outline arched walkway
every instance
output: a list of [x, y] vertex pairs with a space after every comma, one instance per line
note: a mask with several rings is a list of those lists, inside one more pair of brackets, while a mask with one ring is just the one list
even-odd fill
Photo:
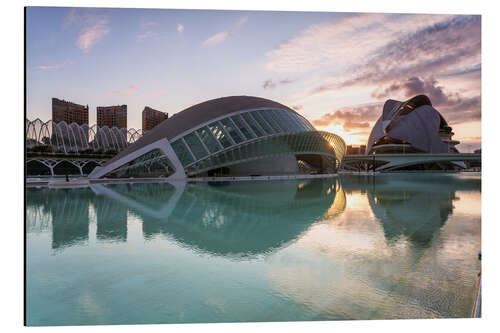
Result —
[[35, 160], [32, 160], [26, 163], [26, 174], [29, 176], [35, 176], [46, 175], [50, 176], [51, 172], [50, 168], [46, 165], [40, 162]]
[[53, 170], [55, 175], [67, 175], [65, 174], [72, 175], [81, 175], [80, 169], [72, 163], [68, 161], [61, 161], [55, 166], [54, 166]]
[[82, 168], [82, 173], [85, 175], [87, 175], [91, 173], [93, 169], [101, 164], [96, 163], [98, 162], [92, 161], [88, 161]]

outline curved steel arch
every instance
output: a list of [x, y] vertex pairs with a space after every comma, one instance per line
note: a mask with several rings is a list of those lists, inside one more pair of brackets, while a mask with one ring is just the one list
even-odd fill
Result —
[[78, 124], [74, 123], [70, 123], [69, 127], [72, 131], [75, 137], [75, 147], [76, 151], [80, 151], [83, 150], [84, 141], [84, 137], [82, 137], [81, 128]]
[[118, 139], [119, 146], [119, 150], [117, 151], [120, 151], [126, 148], [127, 146], [126, 136], [124, 133], [126, 130], [123, 128], [112, 127], [112, 131], [114, 131], [116, 136]]
[[306, 131], [308, 132], [286, 133], [263, 137], [240, 144], [210, 155], [205, 158], [190, 164], [185, 167], [186, 175], [193, 175], [213, 169], [242, 163], [264, 158], [287, 155], [308, 154], [325, 156], [333, 164], [333, 169], [337, 170], [345, 154], [346, 148], [346, 144], [342, 138], [332, 133], [321, 131]]
[[44, 127], [45, 123], [41, 120], [38, 118], [31, 122], [34, 132], [36, 139], [37, 144], [43, 144], [42, 139], [42, 131]]
[[99, 142], [100, 142], [99, 138], [98, 133], [97, 134], [98, 129], [97, 125], [94, 124], [93, 126], [89, 127], [89, 142], [91, 142], [92, 143], [93, 151], [99, 151], [101, 147], [100, 146]]
[[112, 142], [113, 142], [113, 149], [118, 152], [120, 150], [119, 147], [118, 139], [114, 130], [113, 129], [108, 127], [108, 132]]
[[44, 122], [38, 118], [34, 120], [25, 119], [25, 137], [26, 147], [30, 149], [39, 146], [48, 146], [54, 151], [61, 151], [66, 154], [71, 153], [76, 153], [90, 149], [95, 152], [110, 149], [114, 149], [119, 152], [142, 136], [142, 129], [137, 130], [133, 128], [128, 129], [102, 127], [95, 125], [90, 126], [87, 124], [80, 125], [76, 123], [67, 124], [65, 121], [55, 123], [51, 120]]

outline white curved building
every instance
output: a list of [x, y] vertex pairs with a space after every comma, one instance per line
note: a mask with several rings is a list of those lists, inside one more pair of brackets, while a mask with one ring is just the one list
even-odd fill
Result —
[[433, 106], [429, 98], [424, 95], [419, 95], [403, 102], [390, 99], [384, 103], [382, 115], [377, 121], [370, 134], [365, 154], [394, 153], [459, 153], [455, 146], [460, 143], [452, 139], [453, 133], [451, 128], [443, 117]]
[[318, 131], [303, 117], [291, 108], [270, 100], [249, 96], [232, 96], [207, 101], [188, 108], [174, 115], [143, 135], [140, 139], [123, 150], [101, 167], [95, 168], [88, 178], [166, 177], [175, 178], [210, 176], [242, 176], [310, 173], [331, 173], [336, 171], [345, 153], [346, 146], [342, 138], [332, 133]]
[[[461, 142], [452, 139], [453, 133], [451, 128], [443, 117], [433, 106], [429, 98], [424, 95], [419, 95], [403, 102], [389, 99], [384, 104], [382, 114], [374, 126], [369, 137], [365, 155], [378, 154], [451, 154], [460, 154], [455, 146]], [[420, 160], [401, 162], [399, 167], [395, 163], [386, 164], [393, 170], [401, 171], [408, 170], [455, 170], [467, 168], [463, 161], [433, 161], [427, 157]]]

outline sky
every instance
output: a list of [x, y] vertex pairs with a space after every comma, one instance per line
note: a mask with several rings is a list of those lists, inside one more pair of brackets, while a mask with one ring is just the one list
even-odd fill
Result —
[[59, 98], [90, 106], [90, 124], [96, 123], [96, 106], [128, 104], [128, 128], [141, 128], [141, 111], [147, 106], [173, 114], [200, 102], [224, 96], [249, 95], [272, 99], [293, 108], [307, 118], [317, 129], [330, 131], [343, 137], [347, 144], [365, 145], [371, 128], [381, 114], [383, 103], [388, 99], [404, 100], [423, 93], [429, 96], [433, 104], [453, 128], [460, 152], [469, 152], [481, 147], [481, 17], [477, 15], [392, 14], [309, 12], [190, 10], [94, 8], [28, 7], [26, 18], [26, 51], [27, 117], [32, 120], [39, 118], [47, 122], [51, 117], [51, 97]]

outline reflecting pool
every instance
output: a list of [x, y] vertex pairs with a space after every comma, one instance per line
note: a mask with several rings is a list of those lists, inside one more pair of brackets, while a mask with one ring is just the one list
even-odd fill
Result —
[[217, 183], [149, 183], [93, 185], [87, 188], [62, 189], [26, 188], [26, 316], [28, 325], [76, 325], [319, 320], [467, 317], [471, 314], [480, 262], [477, 257], [481, 247], [481, 181], [480, 174], [387, 174], [374, 177], [344, 176], [339, 178], [285, 181]]

